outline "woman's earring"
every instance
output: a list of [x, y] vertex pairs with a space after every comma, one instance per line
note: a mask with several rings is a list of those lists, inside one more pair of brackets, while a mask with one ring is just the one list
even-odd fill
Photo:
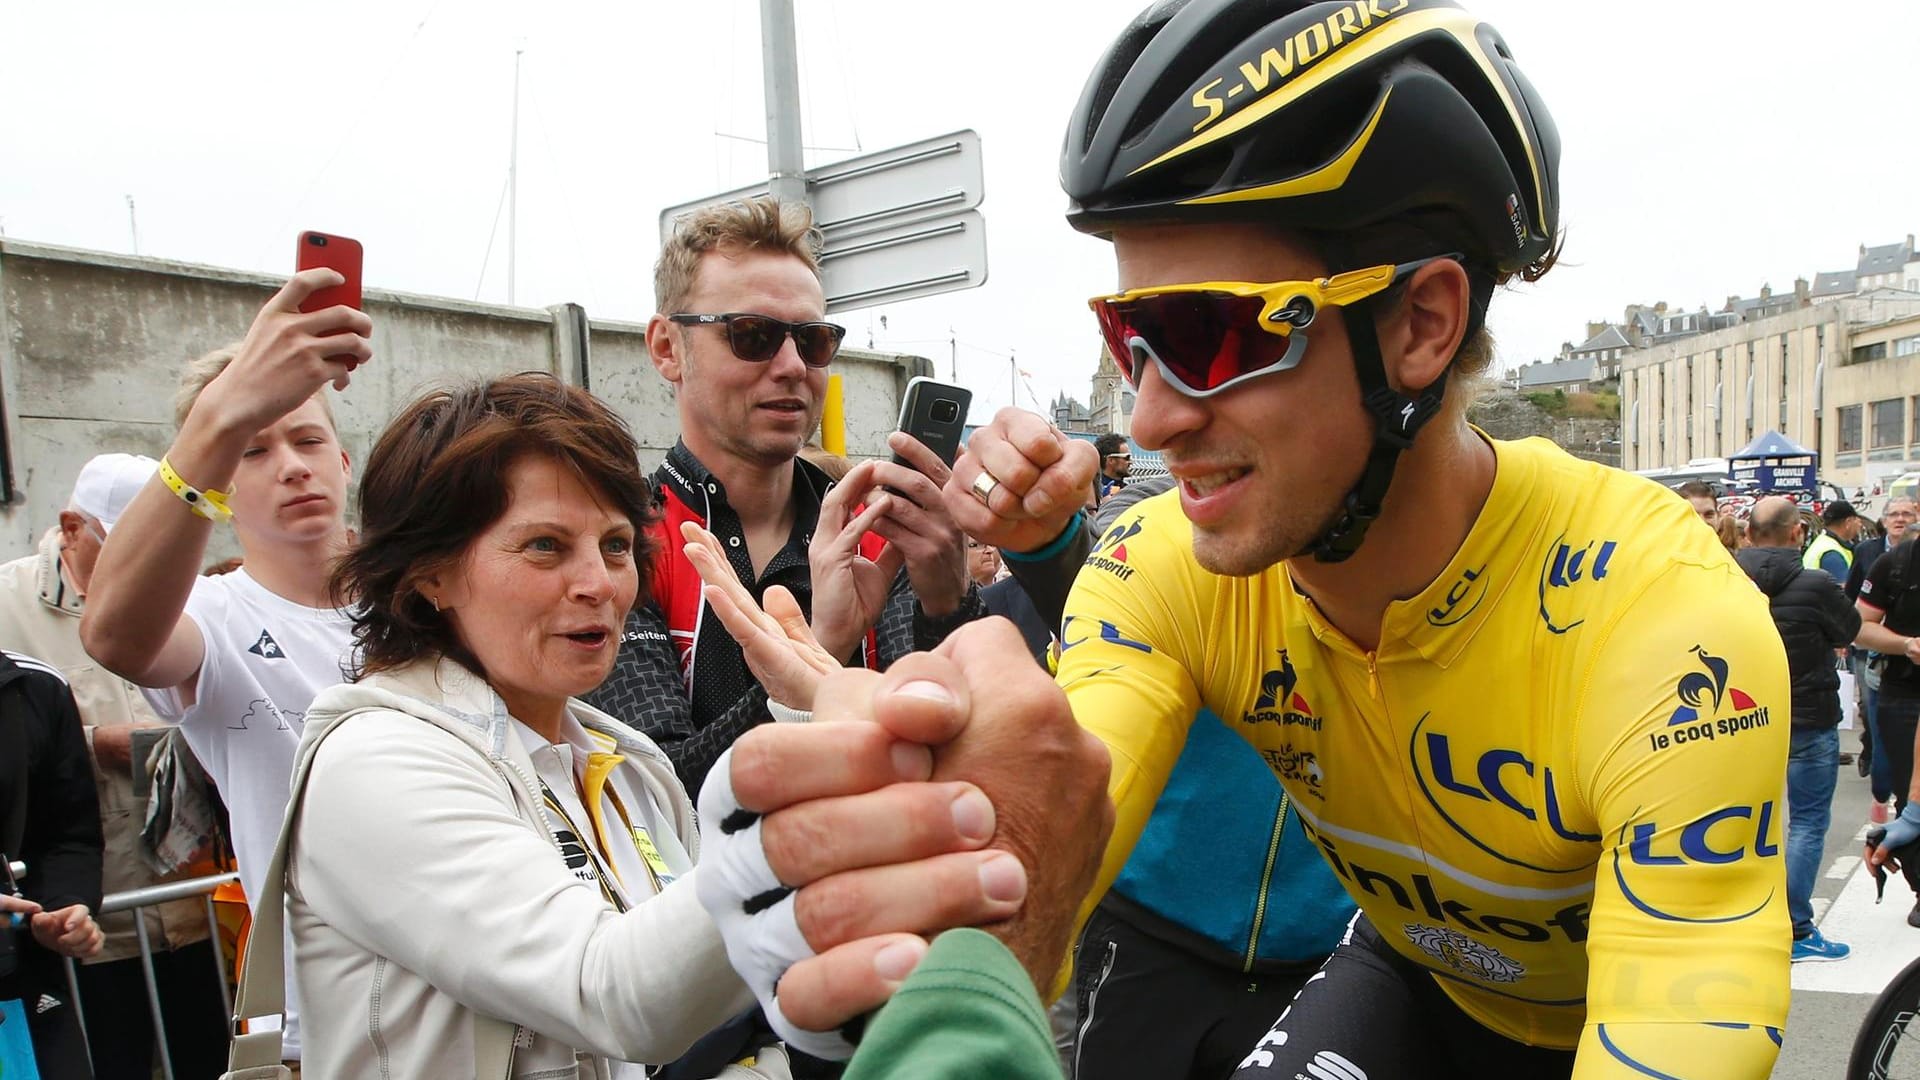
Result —
[[437, 597], [429, 597], [429, 602], [437, 613], [441, 611], [440, 603]]

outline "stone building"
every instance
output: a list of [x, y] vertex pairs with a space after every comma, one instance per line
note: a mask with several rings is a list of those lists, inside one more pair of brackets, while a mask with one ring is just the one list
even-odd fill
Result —
[[1869, 485], [1882, 474], [1901, 472], [1910, 459], [1920, 458], [1920, 303], [1920, 293], [1883, 288], [1856, 295], [1839, 295], [1706, 332], [1626, 352], [1621, 379], [1623, 467], [1633, 471], [1680, 466], [1696, 458], [1725, 457], [1770, 428], [1820, 452], [1821, 478], [1850, 487]]

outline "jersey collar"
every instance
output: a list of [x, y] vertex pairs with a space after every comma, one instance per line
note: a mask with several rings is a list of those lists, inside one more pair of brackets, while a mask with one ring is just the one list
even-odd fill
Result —
[[1513, 590], [1529, 590], [1534, 586], [1529, 558], [1544, 527], [1555, 493], [1539, 490], [1537, 456], [1523, 446], [1491, 439], [1476, 428], [1476, 434], [1488, 441], [1496, 456], [1495, 480], [1475, 524], [1446, 568], [1419, 595], [1390, 604], [1383, 618], [1383, 643], [1390, 652], [1406, 646], [1442, 668], [1452, 665]]

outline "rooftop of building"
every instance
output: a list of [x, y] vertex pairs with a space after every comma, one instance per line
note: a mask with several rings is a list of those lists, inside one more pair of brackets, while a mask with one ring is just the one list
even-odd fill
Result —
[[1532, 363], [1520, 368], [1515, 372], [1517, 386], [1522, 389], [1576, 382], [1588, 382], [1594, 379], [1596, 363], [1590, 356], [1562, 360]]

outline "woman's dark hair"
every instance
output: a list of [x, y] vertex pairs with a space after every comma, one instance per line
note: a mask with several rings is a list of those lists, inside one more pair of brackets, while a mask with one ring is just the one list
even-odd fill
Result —
[[643, 597], [649, 585], [652, 550], [648, 527], [657, 515], [653, 493], [637, 462], [638, 447], [624, 421], [600, 400], [547, 374], [529, 372], [432, 391], [402, 411], [382, 433], [367, 462], [360, 487], [359, 541], [332, 574], [330, 586], [335, 602], [352, 609], [358, 654], [356, 677], [396, 668], [433, 652], [441, 653], [484, 675], [484, 669], [457, 638], [450, 624], [416, 588], [423, 579], [454, 568], [477, 536], [495, 523], [507, 509], [506, 474], [517, 461], [539, 455], [561, 463], [630, 518], [637, 534], [633, 554]]

